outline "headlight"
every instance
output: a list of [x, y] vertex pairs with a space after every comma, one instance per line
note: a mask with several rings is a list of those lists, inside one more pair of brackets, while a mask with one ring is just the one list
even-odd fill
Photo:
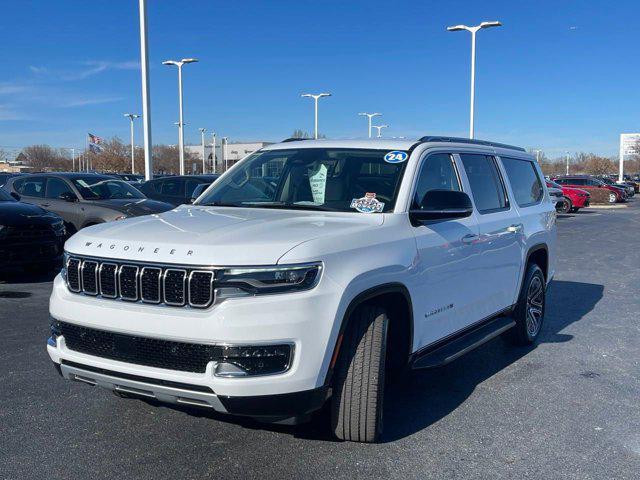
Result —
[[316, 286], [319, 281], [322, 267], [320, 263], [293, 265], [278, 267], [268, 267], [228, 268], [217, 273], [215, 283], [219, 291], [218, 298], [251, 294], [255, 295], [264, 294], [291, 292], [308, 290]]

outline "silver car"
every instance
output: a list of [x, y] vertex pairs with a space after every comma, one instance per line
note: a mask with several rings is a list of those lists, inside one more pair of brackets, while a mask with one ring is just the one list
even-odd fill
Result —
[[64, 219], [68, 230], [72, 233], [90, 225], [148, 214], [159, 213], [170, 210], [174, 207], [167, 203], [149, 199], [137, 189], [126, 182], [109, 176], [89, 173], [48, 173], [28, 175], [11, 178], [3, 188], [16, 198], [24, 202], [36, 205], [58, 214]]

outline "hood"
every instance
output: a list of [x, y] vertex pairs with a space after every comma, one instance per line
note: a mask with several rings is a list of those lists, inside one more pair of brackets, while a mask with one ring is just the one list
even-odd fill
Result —
[[270, 209], [192, 206], [182, 206], [165, 213], [100, 224], [83, 229], [67, 242], [66, 249], [72, 253], [102, 257], [154, 262], [217, 266], [234, 265], [274, 265], [287, 252], [301, 243], [319, 237], [376, 228], [383, 224], [384, 216], [377, 214], [274, 210]]
[[156, 213], [161, 213], [170, 210], [175, 207], [167, 203], [144, 198], [146, 199], [116, 199], [89, 201], [87, 203], [106, 208], [114, 209], [122, 212], [131, 217]]
[[37, 206], [21, 202], [5, 201], [0, 201], [0, 225], [13, 227], [37, 224], [49, 224], [62, 219], [57, 215], [47, 211]]

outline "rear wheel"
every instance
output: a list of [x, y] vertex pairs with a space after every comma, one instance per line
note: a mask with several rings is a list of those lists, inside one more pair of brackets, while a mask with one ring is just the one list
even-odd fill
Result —
[[572, 210], [573, 206], [572, 202], [569, 197], [564, 197], [564, 201], [560, 204], [559, 205], [557, 209], [559, 212], [564, 214], [568, 213]]
[[382, 431], [382, 421], [387, 334], [389, 319], [384, 308], [374, 305], [363, 305], [354, 312], [343, 338], [339, 359], [336, 367], [331, 409], [332, 428], [336, 437], [343, 440], [362, 442], [376, 442]]
[[513, 313], [513, 318], [517, 324], [507, 332], [507, 336], [511, 342], [517, 345], [532, 345], [537, 339], [541, 330], [544, 318], [546, 294], [544, 274], [538, 265], [534, 264], [529, 264], [526, 271], [524, 280], [517, 305]]
[[611, 192], [609, 195], [609, 203], [616, 203], [617, 199], [617, 197], [615, 193]]

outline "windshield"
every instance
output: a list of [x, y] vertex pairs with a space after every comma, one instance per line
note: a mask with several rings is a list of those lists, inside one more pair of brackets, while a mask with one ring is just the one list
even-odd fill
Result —
[[79, 191], [82, 197], [87, 200], [129, 199], [142, 199], [146, 198], [142, 193], [127, 183], [121, 180], [117, 180], [103, 177], [88, 176], [86, 177], [77, 177], [72, 179], [73, 184]]
[[246, 158], [231, 173], [216, 181], [210, 191], [197, 200], [196, 204], [260, 208], [273, 208], [371, 213], [389, 212], [393, 209], [408, 156], [407, 152], [382, 150], [311, 148], [298, 150], [290, 149], [258, 152]]
[[3, 190], [0, 189], [0, 201], [15, 201], [15, 199], [8, 193]]

